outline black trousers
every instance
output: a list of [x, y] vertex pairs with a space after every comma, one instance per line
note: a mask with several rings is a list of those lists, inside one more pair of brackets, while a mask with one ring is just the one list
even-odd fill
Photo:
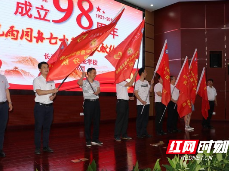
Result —
[[53, 119], [53, 106], [47, 106], [41, 105], [37, 103], [35, 103], [34, 111], [35, 123], [35, 146], [36, 148], [40, 148], [41, 140], [41, 131], [43, 126], [43, 147], [48, 147], [49, 145], [49, 138], [50, 130]]
[[84, 124], [85, 134], [86, 142], [91, 142], [91, 124], [93, 121], [93, 130], [92, 141], [95, 142], [99, 140], [99, 133], [100, 115], [100, 105], [99, 100], [93, 101], [89, 101], [85, 100], [84, 103]]
[[168, 131], [172, 131], [177, 129], [177, 125], [178, 117], [179, 116], [177, 110], [177, 106], [174, 102], [170, 101], [168, 104], [167, 108], [168, 110], [167, 125], [167, 129]]
[[209, 101], [210, 110], [209, 108], [208, 113], [208, 118], [207, 119], [203, 118], [202, 125], [204, 126], [208, 126], [212, 125], [210, 124], [213, 112], [214, 111], [215, 101]]
[[6, 103], [0, 104], [0, 150], [4, 149], [3, 148], [4, 137], [6, 125], [7, 125], [8, 117], [8, 110], [9, 108], [7, 102]]
[[[147, 129], [149, 114], [149, 107], [150, 105], [148, 104], [146, 105], [145, 106], [143, 111], [142, 111], [143, 105], [137, 105], [137, 113], [136, 126], [137, 136], [149, 135], [148, 134]], [[141, 113], [142, 112], [142, 115]]]
[[115, 128], [114, 137], [116, 138], [121, 136], [123, 137], [127, 136], [128, 121], [129, 113], [129, 106], [128, 102], [130, 101], [124, 100], [117, 100], [116, 108], [117, 118], [116, 116]]
[[155, 104], [156, 118], [155, 120], [156, 124], [155, 123], [156, 127], [156, 132], [161, 133], [159, 132], [163, 131], [162, 127], [163, 123], [163, 119], [165, 114], [165, 112], [163, 116], [163, 113], [165, 109], [165, 105], [164, 104], [160, 102], [156, 102]]

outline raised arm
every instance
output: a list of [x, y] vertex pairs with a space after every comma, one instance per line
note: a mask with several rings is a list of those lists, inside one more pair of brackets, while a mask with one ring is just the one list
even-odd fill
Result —
[[84, 85], [83, 84], [83, 80], [86, 75], [86, 73], [84, 72], [82, 72], [82, 77], [78, 80], [77, 84], [80, 86]]
[[127, 82], [125, 86], [126, 87], [131, 87], [133, 84], [138, 73], [138, 71], [136, 71], [134, 75], [130, 81], [131, 82]]

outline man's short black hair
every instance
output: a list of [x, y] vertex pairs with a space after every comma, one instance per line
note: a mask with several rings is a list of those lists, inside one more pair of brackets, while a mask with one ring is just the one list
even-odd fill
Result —
[[87, 74], [93, 70], [97, 70], [94, 68], [88, 68], [87, 70]]
[[170, 80], [171, 82], [174, 77], [175, 79], [175, 76], [170, 76]]
[[213, 79], [209, 78], [211, 79], [209, 79], [206, 81], [211, 81], [213, 84]]
[[160, 80], [161, 76], [159, 74], [158, 76], [158, 80]]
[[141, 76], [141, 75], [145, 70], [145, 68], [140, 68], [138, 71], [139, 76]]
[[49, 66], [49, 64], [48, 63], [43, 61], [44, 62], [40, 62], [38, 65], [38, 69], [41, 69], [42, 65], [45, 64]]

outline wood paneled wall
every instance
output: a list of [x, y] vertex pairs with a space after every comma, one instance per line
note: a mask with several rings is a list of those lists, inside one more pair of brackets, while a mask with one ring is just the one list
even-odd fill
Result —
[[[154, 12], [145, 11], [145, 50], [145, 66], [147, 73], [147, 77], [146, 79], [150, 82], [153, 76], [154, 70]], [[153, 109], [154, 103], [154, 97], [152, 92], [150, 95], [150, 104], [151, 102], [150, 109], [150, 116], [153, 116], [154, 112], [154, 107]]]
[[[188, 56], [190, 62], [196, 47], [198, 51], [198, 66], [199, 78], [203, 67], [206, 67], [206, 74], [207, 78], [212, 78], [214, 81], [214, 85], [218, 93], [218, 105], [215, 109], [216, 114], [211, 118], [214, 120], [222, 120], [229, 119], [229, 109], [228, 105], [229, 99], [229, 88], [227, 80], [229, 80], [228, 69], [228, 65], [229, 59], [228, 54], [229, 40], [228, 42], [229, 34], [229, 21], [228, 17], [229, 11], [229, 1], [216, 1], [212, 2], [180, 2], [158, 10], [154, 12], [155, 16], [155, 61], [156, 63], [165, 39], [168, 39], [168, 48], [170, 63], [170, 68], [171, 74], [177, 76], [183, 63], [185, 56]], [[223, 55], [222, 58], [223, 68], [210, 68], [210, 51], [222, 51]], [[191, 118], [200, 120], [202, 119], [201, 110], [201, 99], [198, 95], [195, 104], [195, 110]]]

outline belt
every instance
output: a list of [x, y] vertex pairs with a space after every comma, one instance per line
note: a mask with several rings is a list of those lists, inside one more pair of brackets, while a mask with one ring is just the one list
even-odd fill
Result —
[[86, 99], [83, 101], [92, 101], [90, 102], [94, 101], [98, 101], [100, 99]]
[[7, 101], [3, 102], [0, 102], [0, 104], [5, 104], [6, 102]]
[[117, 98], [118, 103], [120, 101], [128, 101], [130, 100], [118, 99]]
[[53, 105], [53, 103], [47, 104], [45, 104], [37, 102], [35, 103], [43, 106], [48, 107], [49, 107]]

